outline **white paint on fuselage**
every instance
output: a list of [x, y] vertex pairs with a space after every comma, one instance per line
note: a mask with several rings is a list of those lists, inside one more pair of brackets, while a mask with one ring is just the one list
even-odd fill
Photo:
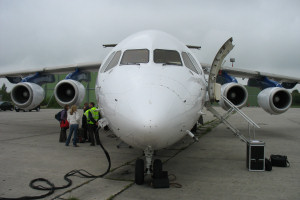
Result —
[[[168, 65], [157, 64], [153, 62], [153, 50], [158, 49], [177, 50], [181, 56], [181, 51], [192, 53], [186, 46], [171, 36], [165, 33], [157, 31], [144, 31], [128, 37], [113, 49], [112, 52], [120, 50], [123, 52], [128, 49], [148, 49], [150, 53], [149, 63], [142, 63], [139, 65], [118, 65], [105, 73], [100, 68], [97, 80], [96, 93], [99, 107], [100, 106], [102, 115], [108, 120], [109, 126], [116, 135], [129, 145], [139, 148], [144, 149], [150, 146], [153, 150], [164, 148], [173, 144], [182, 138], [186, 134], [186, 130], [190, 130], [198, 119], [204, 104], [206, 93], [206, 84], [203, 74], [198, 74], [193, 72], [184, 66]], [[197, 70], [202, 71], [202, 69]]]

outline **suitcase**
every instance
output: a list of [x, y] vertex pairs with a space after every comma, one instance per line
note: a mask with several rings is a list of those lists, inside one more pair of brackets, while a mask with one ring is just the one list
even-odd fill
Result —
[[263, 141], [251, 140], [248, 142], [247, 143], [247, 160], [246, 164], [249, 171], [265, 171], [265, 159], [264, 148], [265, 144]]

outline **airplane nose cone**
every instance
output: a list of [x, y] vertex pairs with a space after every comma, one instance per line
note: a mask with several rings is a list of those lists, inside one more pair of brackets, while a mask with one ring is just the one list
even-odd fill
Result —
[[[177, 93], [173, 90], [164, 86], [150, 86], [146, 87], [140, 88], [128, 92], [123, 100], [126, 106], [118, 107], [118, 113], [126, 114], [128, 116], [122, 116], [127, 120], [123, 122], [132, 124], [131, 130], [135, 130], [128, 133], [126, 138], [120, 138], [129, 142], [134, 141], [134, 144], [130, 144], [133, 146], [137, 146], [144, 149], [138, 144], [148, 144], [145, 146], [150, 146], [155, 150], [173, 143], [173, 139], [177, 141], [179, 136], [180, 137], [184, 136], [184, 134], [180, 133], [181, 127], [183, 123], [182, 119], [184, 116], [185, 106], [184, 102]], [[170, 137], [171, 135], [175, 137]]]
[[[167, 119], [164, 117], [167, 116], [170, 111], [171, 105], [176, 98], [173, 92], [165, 88], [159, 87], [152, 87], [151, 90], [135, 91], [130, 94], [128, 104], [137, 123], [141, 123], [145, 125], [145, 126], [153, 124], [158, 125], [158, 123], [164, 123]], [[133, 94], [139, 94], [138, 95]]]

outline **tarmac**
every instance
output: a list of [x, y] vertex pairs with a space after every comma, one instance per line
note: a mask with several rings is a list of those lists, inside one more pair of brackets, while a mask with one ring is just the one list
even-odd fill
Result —
[[[151, 186], [151, 179], [147, 175], [144, 185], [134, 185], [134, 164], [136, 159], [143, 156], [141, 150], [128, 147], [124, 144], [117, 148], [121, 141], [110, 132], [101, 131], [101, 140], [110, 155], [112, 164], [110, 172], [102, 178], [80, 178], [75, 176], [71, 177], [73, 183], [71, 187], [65, 189], [57, 190], [50, 196], [44, 199], [66, 199], [75, 198], [80, 200], [109, 199], [121, 200], [144, 199], [249, 199], [284, 199], [300, 199], [300, 193], [300, 108], [293, 108], [281, 115], [269, 115], [259, 108], [242, 108], [244, 112], [261, 127], [255, 131], [255, 139], [265, 141], [265, 158], [273, 154], [287, 155], [291, 166], [287, 168], [273, 167], [273, 171], [251, 172], [246, 168], [246, 144], [240, 141], [225, 125], [217, 123], [212, 115], [207, 111], [204, 117], [205, 125], [199, 128], [196, 134], [200, 142], [195, 142], [188, 136], [171, 147], [158, 151], [155, 157], [163, 160], [163, 167], [170, 175], [171, 188], [155, 189]], [[83, 169], [98, 176], [106, 171], [108, 163], [104, 154], [99, 146], [92, 147], [87, 143], [80, 143], [78, 148], [59, 143], [59, 125], [53, 116], [60, 110], [56, 109], [41, 109], [41, 112], [24, 112], [0, 111], [0, 197], [11, 198], [39, 195], [47, 192], [32, 190], [29, 186], [29, 182], [36, 178], [46, 178], [57, 186], [66, 184], [63, 178], [65, 174], [74, 169]], [[228, 120], [233, 124], [248, 138], [248, 125], [239, 115], [235, 114]], [[217, 110], [222, 111], [218, 106]]]

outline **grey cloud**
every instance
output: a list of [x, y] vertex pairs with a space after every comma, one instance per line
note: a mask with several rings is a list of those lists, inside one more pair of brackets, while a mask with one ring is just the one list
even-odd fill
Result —
[[101, 61], [109, 51], [102, 48], [101, 43], [118, 43], [127, 36], [135, 32], [147, 29], [159, 29], [173, 35], [185, 43], [198, 45], [202, 45], [202, 50], [195, 53], [201, 61], [210, 63], [220, 47], [229, 37], [233, 37], [236, 46], [229, 56], [236, 58], [236, 67], [251, 68], [257, 70], [267, 71], [271, 69], [276, 73], [285, 73], [289, 75], [300, 76], [298, 67], [300, 63], [298, 48], [300, 44], [299, 34], [300, 30], [300, 16], [299, 12], [300, 2], [296, 1], [265, 1], [261, 0], [249, 1], [236, 1], [232, 0], [226, 1], [217, 0], [209, 1], [179, 1], [163, 0], [145, 1], [131, 0], [127, 1], [65, 0], [0, 0], [0, 70], [11, 69], [10, 67], [33, 67], [48, 66], [93, 61]]

